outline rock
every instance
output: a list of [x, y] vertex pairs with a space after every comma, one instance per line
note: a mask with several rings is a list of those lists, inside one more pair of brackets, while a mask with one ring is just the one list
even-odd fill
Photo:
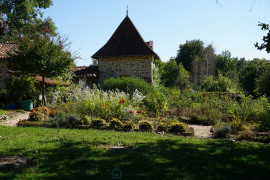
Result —
[[28, 159], [28, 158], [16, 156], [7, 156], [3, 157], [0, 157], [0, 171], [7, 171], [19, 169], [33, 164], [33, 160]]

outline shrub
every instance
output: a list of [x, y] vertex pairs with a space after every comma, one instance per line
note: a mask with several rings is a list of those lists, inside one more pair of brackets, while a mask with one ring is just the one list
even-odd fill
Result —
[[181, 122], [177, 122], [179, 123], [173, 123], [170, 128], [169, 131], [169, 132], [177, 134], [181, 134], [185, 132], [186, 132], [187, 128], [187, 125]]
[[74, 128], [78, 128], [79, 125], [83, 125], [82, 124], [80, 117], [77, 116], [72, 114], [68, 114], [66, 117], [66, 124], [65, 122], [64, 127]]
[[110, 122], [110, 129], [119, 130], [121, 130], [123, 128], [123, 124], [119, 119], [113, 118]]
[[167, 107], [167, 97], [160, 91], [157, 90], [146, 96], [147, 97], [143, 99], [143, 102], [146, 107], [149, 111], [154, 113], [156, 117], [158, 117], [160, 112], [166, 109]]
[[123, 91], [127, 93], [132, 94], [134, 93], [136, 89], [141, 92], [145, 95], [150, 93], [153, 92], [154, 89], [152, 85], [141, 79], [132, 77], [124, 77], [120, 78], [111, 78], [104, 81], [104, 90], [114, 90], [119, 89], [117, 90]]
[[129, 131], [133, 130], [134, 129], [134, 125], [130, 122], [126, 122], [123, 126], [123, 130], [128, 132]]
[[38, 85], [36, 80], [32, 78], [28, 77], [20, 76], [21, 77], [16, 77], [11, 80], [13, 81], [8, 82], [7, 85], [7, 89], [10, 99], [9, 99], [10, 101], [29, 100], [36, 100], [38, 96], [39, 92], [37, 88]]
[[217, 138], [224, 138], [228, 137], [228, 135], [232, 132], [232, 128], [230, 126], [226, 125], [226, 126], [221, 127], [215, 130], [214, 132], [214, 136]]
[[142, 131], [152, 131], [153, 129], [153, 127], [151, 123], [147, 121], [141, 121], [139, 124], [139, 130]]
[[8, 95], [8, 91], [6, 89], [2, 89], [1, 91], [0, 89], [0, 103], [6, 104], [7, 103], [9, 98]]
[[93, 128], [100, 129], [106, 129], [107, 128], [107, 124], [105, 120], [103, 119], [94, 119], [96, 120], [92, 120], [92, 124], [91, 124]]
[[91, 119], [87, 114], [86, 116], [82, 117], [81, 120], [84, 126], [85, 125], [91, 125], [92, 120]]
[[157, 127], [157, 132], [164, 132], [162, 131], [167, 132], [168, 129], [166, 124], [164, 123], [160, 123]]
[[261, 113], [259, 117], [260, 117], [260, 122], [259, 120], [260, 126], [259, 124], [259, 129], [263, 131], [270, 131], [270, 106], [266, 107], [268, 108], [264, 108], [266, 109]]
[[39, 107], [34, 109], [30, 112], [29, 119], [31, 121], [39, 121], [44, 122], [42, 121], [47, 121], [49, 120], [49, 116], [53, 113], [51, 109], [46, 107]]

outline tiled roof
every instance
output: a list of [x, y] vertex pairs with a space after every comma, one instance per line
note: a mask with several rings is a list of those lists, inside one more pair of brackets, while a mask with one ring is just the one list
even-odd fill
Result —
[[154, 55], [156, 59], [160, 59], [156, 53], [149, 47], [143, 39], [134, 25], [128, 16], [126, 16], [109, 40], [104, 46], [95, 53], [95, 54], [91, 57], [97, 59], [103, 57], [111, 57], [132, 56], [138, 56], [143, 55], [141, 56], [150, 55]]
[[78, 77], [98, 77], [100, 72], [98, 66], [78, 66], [74, 68], [73, 73]]
[[0, 59], [5, 59], [9, 57], [8, 53], [12, 53], [13, 52], [18, 48], [18, 44], [16, 43], [4, 43], [0, 42]]
[[[50, 86], [60, 85], [61, 86], [69, 86], [69, 84], [64, 82], [61, 82], [58, 80], [53, 79], [49, 78], [45, 78], [45, 85]], [[10, 74], [12, 76], [16, 76], [18, 75], [16, 71], [8, 70], [8, 74]], [[42, 82], [42, 77], [40, 76], [35, 76], [35, 79], [40, 82]]]

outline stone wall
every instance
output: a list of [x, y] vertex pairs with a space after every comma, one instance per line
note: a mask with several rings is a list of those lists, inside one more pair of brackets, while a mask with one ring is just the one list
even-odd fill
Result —
[[138, 77], [144, 79], [152, 84], [153, 80], [153, 75], [154, 57], [152, 56], [130, 56], [128, 57], [120, 57], [104, 58], [100, 58], [98, 61], [99, 69], [101, 73], [100, 74], [100, 82], [102, 83], [104, 79], [110, 78], [113, 77]]
[[7, 74], [8, 69], [8, 65], [7, 61], [3, 60], [0, 60], [0, 89], [2, 89], [6, 88], [6, 80], [11, 77], [9, 76], [11, 75]]

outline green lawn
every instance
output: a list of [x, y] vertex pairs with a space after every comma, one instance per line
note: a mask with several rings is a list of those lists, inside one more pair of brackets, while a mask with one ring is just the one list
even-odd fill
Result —
[[[88, 130], [36, 128], [8, 127], [0, 126], [0, 155], [20, 155], [35, 158], [37, 165], [21, 171], [4, 173], [0, 171], [0, 179], [111, 179], [112, 171], [117, 165], [122, 172], [122, 179], [270, 179], [270, 145], [264, 145], [256, 143], [232, 142], [224, 140], [205, 140], [193, 138], [187, 138], [170, 135], [165, 136], [149, 133], [142, 133], [138, 132], [126, 133], [110, 131]], [[123, 149], [111, 149], [111, 145], [118, 145], [129, 146], [129, 148]]]

